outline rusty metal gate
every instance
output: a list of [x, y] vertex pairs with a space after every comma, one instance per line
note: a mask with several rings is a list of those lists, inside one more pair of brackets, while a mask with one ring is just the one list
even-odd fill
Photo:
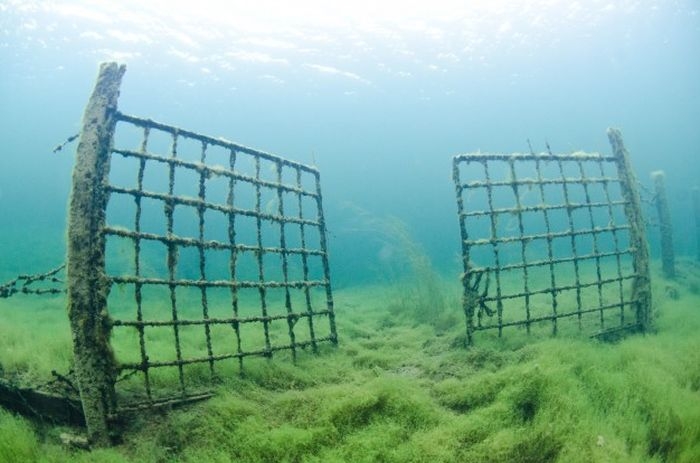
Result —
[[559, 319], [575, 318], [579, 329], [593, 325], [599, 328], [593, 335], [609, 336], [631, 330], [645, 330], [649, 324], [651, 307], [648, 253], [636, 182], [619, 131], [612, 129], [608, 133], [614, 155], [605, 155], [578, 152], [571, 154], [493, 154], [475, 153], [456, 156], [453, 161], [453, 178], [455, 184], [462, 246], [463, 274], [463, 308], [466, 318], [467, 343], [472, 344], [475, 331], [497, 330], [499, 338], [506, 327], [524, 327], [528, 334], [533, 330], [547, 330], [555, 334], [560, 330]]
[[337, 343], [318, 170], [311, 167], [219, 139], [120, 113], [116, 106], [124, 66], [102, 64], [95, 89], [86, 109], [74, 172], [70, 212], [67, 273], [70, 321], [74, 340], [75, 372], [91, 441], [108, 444], [113, 417], [124, 409], [193, 400], [206, 394], [213, 378], [241, 369], [244, 356], [272, 356], [273, 352], [287, 350], [294, 356], [300, 348], [316, 349], [319, 342]]

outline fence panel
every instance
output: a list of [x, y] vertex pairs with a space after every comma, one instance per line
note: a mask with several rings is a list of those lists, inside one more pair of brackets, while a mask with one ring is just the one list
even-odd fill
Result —
[[242, 368], [244, 356], [271, 356], [278, 351], [289, 351], [294, 358], [300, 348], [316, 350], [320, 342], [337, 343], [319, 174], [315, 168], [226, 141], [118, 112], [117, 95], [124, 68], [111, 63], [102, 66], [96, 87], [86, 112], [76, 163], [70, 214], [68, 273], [69, 304], [76, 357], [76, 373], [91, 441], [101, 445], [110, 442], [111, 420], [123, 410], [195, 400], [207, 395], [214, 379]]
[[619, 132], [611, 131], [610, 135], [616, 154], [608, 156], [580, 152], [568, 155], [543, 154], [494, 154], [474, 153], [455, 156], [453, 164], [462, 246], [463, 272], [463, 307], [466, 317], [468, 343], [472, 344], [474, 331], [495, 329], [500, 337], [505, 327], [524, 326], [529, 334], [532, 328], [548, 325], [552, 333], [557, 334], [560, 318], [575, 318], [580, 328], [592, 322], [605, 334], [615, 330], [646, 329], [650, 309], [648, 255], [635, 182]]

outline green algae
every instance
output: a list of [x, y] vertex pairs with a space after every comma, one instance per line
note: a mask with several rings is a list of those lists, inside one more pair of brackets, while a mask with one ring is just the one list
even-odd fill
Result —
[[9, 413], [0, 408], [0, 461], [7, 462], [13, 461], [22, 462], [35, 460], [39, 452], [39, 447], [38, 440], [30, 424], [24, 420], [14, 417]]
[[[655, 332], [607, 344], [579, 337], [528, 336], [520, 330], [507, 331], [501, 341], [484, 336], [474, 348], [463, 348], [463, 325], [459, 323], [446, 330], [386, 309], [395, 288], [372, 287], [336, 292], [341, 343], [337, 349], [326, 345], [318, 355], [302, 354], [295, 365], [283, 355], [246, 362], [241, 376], [234, 367], [221, 381], [216, 397], [206, 402], [161, 414], [136, 416], [129, 422], [121, 446], [91, 452], [67, 450], [59, 444], [60, 429], [0, 412], [0, 461], [229, 462], [357, 462], [368, 461], [405, 462], [503, 461], [562, 462], [692, 462], [700, 459], [700, 318], [700, 297], [690, 289], [699, 272], [689, 263], [680, 263], [677, 300], [665, 297], [657, 287], [667, 284], [662, 278], [655, 282]], [[0, 339], [6, 375], [28, 365], [21, 336], [13, 336], [10, 344]], [[34, 341], [52, 343], [50, 334], [68, 325], [60, 311], [51, 319], [51, 303], [42, 309], [42, 323], [36, 323]], [[13, 329], [19, 330], [29, 319], [37, 299], [15, 298], [13, 305], [26, 305], [11, 316]], [[66, 361], [57, 347], [41, 351], [40, 365]], [[459, 307], [446, 308], [444, 313], [459, 312]], [[69, 347], [69, 338], [59, 341]], [[6, 304], [0, 310], [9, 314]]]

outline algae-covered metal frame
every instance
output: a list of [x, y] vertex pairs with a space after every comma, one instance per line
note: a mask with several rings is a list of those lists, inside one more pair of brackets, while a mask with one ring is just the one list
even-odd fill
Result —
[[536, 153], [497, 154], [475, 153], [458, 155], [453, 158], [453, 178], [455, 186], [461, 241], [463, 270], [462, 281], [467, 345], [473, 344], [475, 331], [496, 330], [500, 338], [505, 327], [524, 327], [529, 335], [532, 328], [550, 325], [552, 334], [558, 333], [560, 318], [575, 318], [580, 328], [597, 325], [594, 336], [609, 337], [630, 331], [646, 331], [650, 325], [651, 299], [648, 250], [637, 185], [619, 130], [609, 128], [608, 135], [613, 151], [612, 155], [578, 152], [570, 154]]
[[[244, 356], [270, 357], [278, 351], [316, 350], [319, 342], [337, 343], [319, 173], [316, 168], [223, 140], [118, 112], [117, 103], [124, 67], [113, 63], [103, 63], [85, 113], [75, 163], [69, 211], [67, 277], [68, 304], [75, 358], [75, 374], [91, 443], [108, 446], [114, 435], [114, 421], [123, 410], [191, 401], [208, 395], [204, 378], [216, 378], [215, 365], [228, 360], [241, 368]], [[121, 144], [119, 132], [136, 133], [137, 145]], [[149, 273], [148, 259], [158, 254], [163, 271]], [[112, 181], [109, 169], [118, 170], [131, 181]], [[171, 355], [152, 346], [169, 338]], [[193, 350], [185, 341], [186, 335], [199, 340]], [[167, 140], [167, 148], [153, 146], [155, 139]], [[119, 308], [111, 307], [118, 288]], [[183, 268], [184, 253], [190, 256], [190, 263]], [[162, 308], [156, 312], [148, 308], [154, 302]], [[238, 195], [247, 197], [247, 205], [240, 204]], [[189, 158], [180, 153], [188, 145]], [[121, 340], [115, 348], [114, 335]], [[257, 340], [247, 343], [246, 335]], [[147, 178], [157, 179], [148, 186]], [[218, 234], [210, 233], [218, 225]]]

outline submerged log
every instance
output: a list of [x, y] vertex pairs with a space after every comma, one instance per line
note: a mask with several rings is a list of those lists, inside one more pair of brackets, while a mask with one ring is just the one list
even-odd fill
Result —
[[78, 397], [73, 398], [46, 391], [25, 387], [18, 386], [6, 380], [0, 378], [0, 406], [29, 418], [51, 423], [75, 426], [85, 426], [85, 421], [80, 401]]

